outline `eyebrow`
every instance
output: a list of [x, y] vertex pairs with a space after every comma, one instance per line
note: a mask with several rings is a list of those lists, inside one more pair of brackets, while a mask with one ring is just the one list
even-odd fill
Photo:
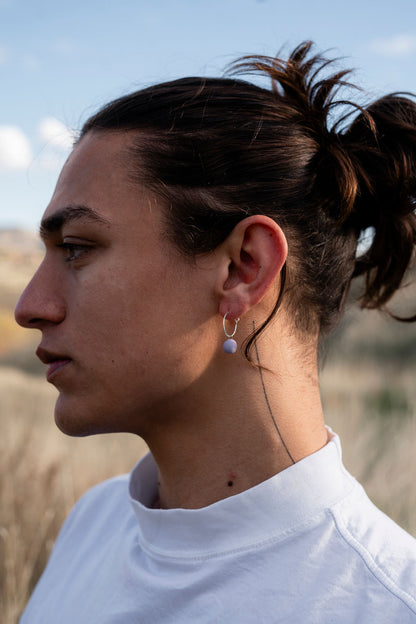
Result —
[[82, 220], [92, 221], [109, 227], [110, 223], [91, 208], [83, 205], [70, 205], [59, 210], [42, 220], [39, 231], [40, 236], [42, 240], [47, 239], [52, 234], [59, 232], [65, 224], [75, 221]]

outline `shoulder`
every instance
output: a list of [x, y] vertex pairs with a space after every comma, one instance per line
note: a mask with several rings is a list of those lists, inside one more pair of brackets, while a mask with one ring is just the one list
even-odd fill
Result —
[[125, 516], [130, 508], [128, 492], [129, 475], [126, 474], [109, 479], [93, 487], [84, 494], [73, 507], [63, 525], [58, 537], [57, 544], [65, 540], [68, 535], [80, 531], [84, 534], [105, 527], [111, 520], [111, 523], [115, 522], [119, 516]]
[[367, 496], [361, 487], [357, 487], [351, 494], [332, 508], [331, 512], [339, 534], [343, 540], [368, 569], [369, 573], [377, 583], [380, 591], [395, 597], [409, 608], [416, 616], [416, 540], [400, 527], [373, 504]]
[[125, 474], [111, 478], [100, 483], [87, 490], [83, 496], [78, 500], [73, 509], [74, 512], [79, 512], [98, 505], [103, 509], [111, 504], [115, 502], [115, 500], [124, 499], [128, 496], [129, 474]]

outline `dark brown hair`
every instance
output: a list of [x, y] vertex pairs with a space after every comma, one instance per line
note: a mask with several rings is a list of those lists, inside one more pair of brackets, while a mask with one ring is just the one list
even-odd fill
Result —
[[[365, 286], [360, 305], [369, 308], [382, 308], [400, 285], [413, 255], [416, 230], [415, 206], [416, 186], [416, 105], [410, 98], [394, 94], [383, 97], [365, 108], [336, 97], [349, 71], [327, 75], [330, 61], [320, 56], [310, 56], [312, 43], [306, 42], [297, 47], [286, 61], [267, 57], [245, 57], [231, 67], [231, 77], [242, 72], [271, 78], [271, 90], [236, 78], [186, 78], [149, 87], [111, 102], [85, 123], [80, 137], [91, 131], [139, 131], [131, 137], [130, 174], [162, 199], [173, 240], [183, 253], [192, 256], [212, 251], [224, 240], [239, 221], [249, 215], [264, 214], [276, 220], [285, 232], [289, 246], [288, 260], [282, 274], [280, 294], [271, 314], [246, 345], [246, 356], [255, 338], [276, 312], [282, 299], [297, 329], [303, 332], [327, 332], [340, 317], [352, 278], [364, 275]], [[374, 228], [372, 242], [367, 251], [357, 258], [357, 241], [367, 228]]]

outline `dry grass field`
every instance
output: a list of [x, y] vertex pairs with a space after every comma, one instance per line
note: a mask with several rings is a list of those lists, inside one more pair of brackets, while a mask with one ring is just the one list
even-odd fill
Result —
[[[56, 391], [44, 382], [42, 369], [32, 354], [37, 338], [27, 338], [29, 333], [14, 326], [11, 312], [18, 293], [39, 261], [40, 253], [34, 240], [15, 233], [14, 240], [2, 238], [0, 231], [0, 600], [0, 619], [3, 624], [15, 624], [47, 560], [59, 528], [72, 505], [87, 488], [106, 478], [129, 470], [145, 451], [144, 442], [127, 435], [100, 436], [84, 439], [67, 438], [56, 429], [53, 420], [53, 408]], [[346, 466], [363, 483], [373, 501], [416, 537], [416, 455], [413, 450], [416, 437], [416, 328], [388, 321], [376, 313], [353, 313], [326, 347], [326, 364], [322, 373], [322, 393], [328, 424], [341, 435]], [[416, 302], [415, 289], [407, 289], [407, 300], [401, 299], [400, 306]]]

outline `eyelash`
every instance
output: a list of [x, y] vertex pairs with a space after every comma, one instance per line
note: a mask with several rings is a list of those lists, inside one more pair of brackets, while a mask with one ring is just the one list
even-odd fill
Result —
[[71, 263], [79, 259], [91, 249], [91, 245], [87, 245], [72, 243], [63, 243], [58, 245], [59, 248], [63, 249], [66, 254], [65, 262]]

